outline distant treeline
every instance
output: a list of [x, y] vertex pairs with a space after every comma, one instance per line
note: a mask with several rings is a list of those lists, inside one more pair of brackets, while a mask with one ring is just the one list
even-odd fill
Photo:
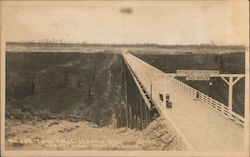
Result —
[[6, 42], [7, 46], [29, 46], [48, 47], [56, 47], [60, 46], [69, 47], [86, 47], [90, 46], [103, 47], [142, 47], [165, 48], [169, 49], [184, 48], [200, 48], [205, 49], [203, 48], [214, 49], [227, 49], [240, 50], [244, 51], [244, 46], [240, 45], [220, 45], [208, 44], [190, 45], [166, 45], [151, 43], [145, 43], [127, 44], [120, 44], [94, 43], [84, 43], [86, 42], [80, 43], [76, 43], [58, 42], [36, 42], [30, 41], [32, 42]]

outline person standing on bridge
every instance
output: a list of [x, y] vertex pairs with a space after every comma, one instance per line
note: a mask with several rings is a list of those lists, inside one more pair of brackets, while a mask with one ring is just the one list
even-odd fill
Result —
[[195, 100], [199, 100], [199, 94], [200, 94], [198, 90], [197, 89], [196, 94]]

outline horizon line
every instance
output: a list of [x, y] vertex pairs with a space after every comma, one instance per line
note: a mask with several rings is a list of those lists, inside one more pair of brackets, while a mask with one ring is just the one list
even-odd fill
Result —
[[58, 41], [49, 40], [47, 41], [6, 41], [6, 44], [41, 44], [64, 44], [81, 45], [133, 45], [156, 46], [212, 46], [216, 47], [225, 46], [230, 46], [245, 47], [245, 45], [243, 44], [221, 44], [209, 43], [191, 44], [167, 44], [153, 43], [155, 42], [149, 43], [117, 43], [93, 42], [84, 42], [86, 41], [78, 42]]

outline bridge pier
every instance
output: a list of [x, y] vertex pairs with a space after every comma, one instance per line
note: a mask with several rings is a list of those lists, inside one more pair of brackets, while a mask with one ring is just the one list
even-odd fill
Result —
[[139, 99], [140, 113], [140, 121], [141, 125], [140, 129], [143, 130], [144, 127], [143, 124], [144, 126], [143, 122], [144, 118], [143, 120], [143, 101], [141, 97]]
[[[135, 112], [134, 116], [135, 120], [134, 118], [135, 125], [135, 128], [138, 129], [138, 115], [137, 117], [138, 113], [137, 107], [138, 105], [138, 98], [135, 100], [134, 108], [135, 106], [134, 111]], [[137, 91], [135, 94], [137, 98], [138, 97], [138, 93]]]
[[134, 129], [134, 118], [133, 105], [130, 105], [130, 121], [131, 123], [130, 128], [133, 129]]

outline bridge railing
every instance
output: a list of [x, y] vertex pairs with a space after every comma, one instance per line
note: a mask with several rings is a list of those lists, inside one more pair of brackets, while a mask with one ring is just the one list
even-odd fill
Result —
[[203, 93], [198, 90], [197, 90], [186, 84], [176, 79], [173, 80], [175, 81], [177, 86], [183, 89], [185, 89], [183, 90], [194, 98], [202, 102], [207, 104], [218, 112], [225, 116], [226, 117], [233, 120], [239, 124], [243, 126], [244, 126], [244, 117], [238, 114], [233, 111], [230, 111], [228, 107], [216, 100]]

